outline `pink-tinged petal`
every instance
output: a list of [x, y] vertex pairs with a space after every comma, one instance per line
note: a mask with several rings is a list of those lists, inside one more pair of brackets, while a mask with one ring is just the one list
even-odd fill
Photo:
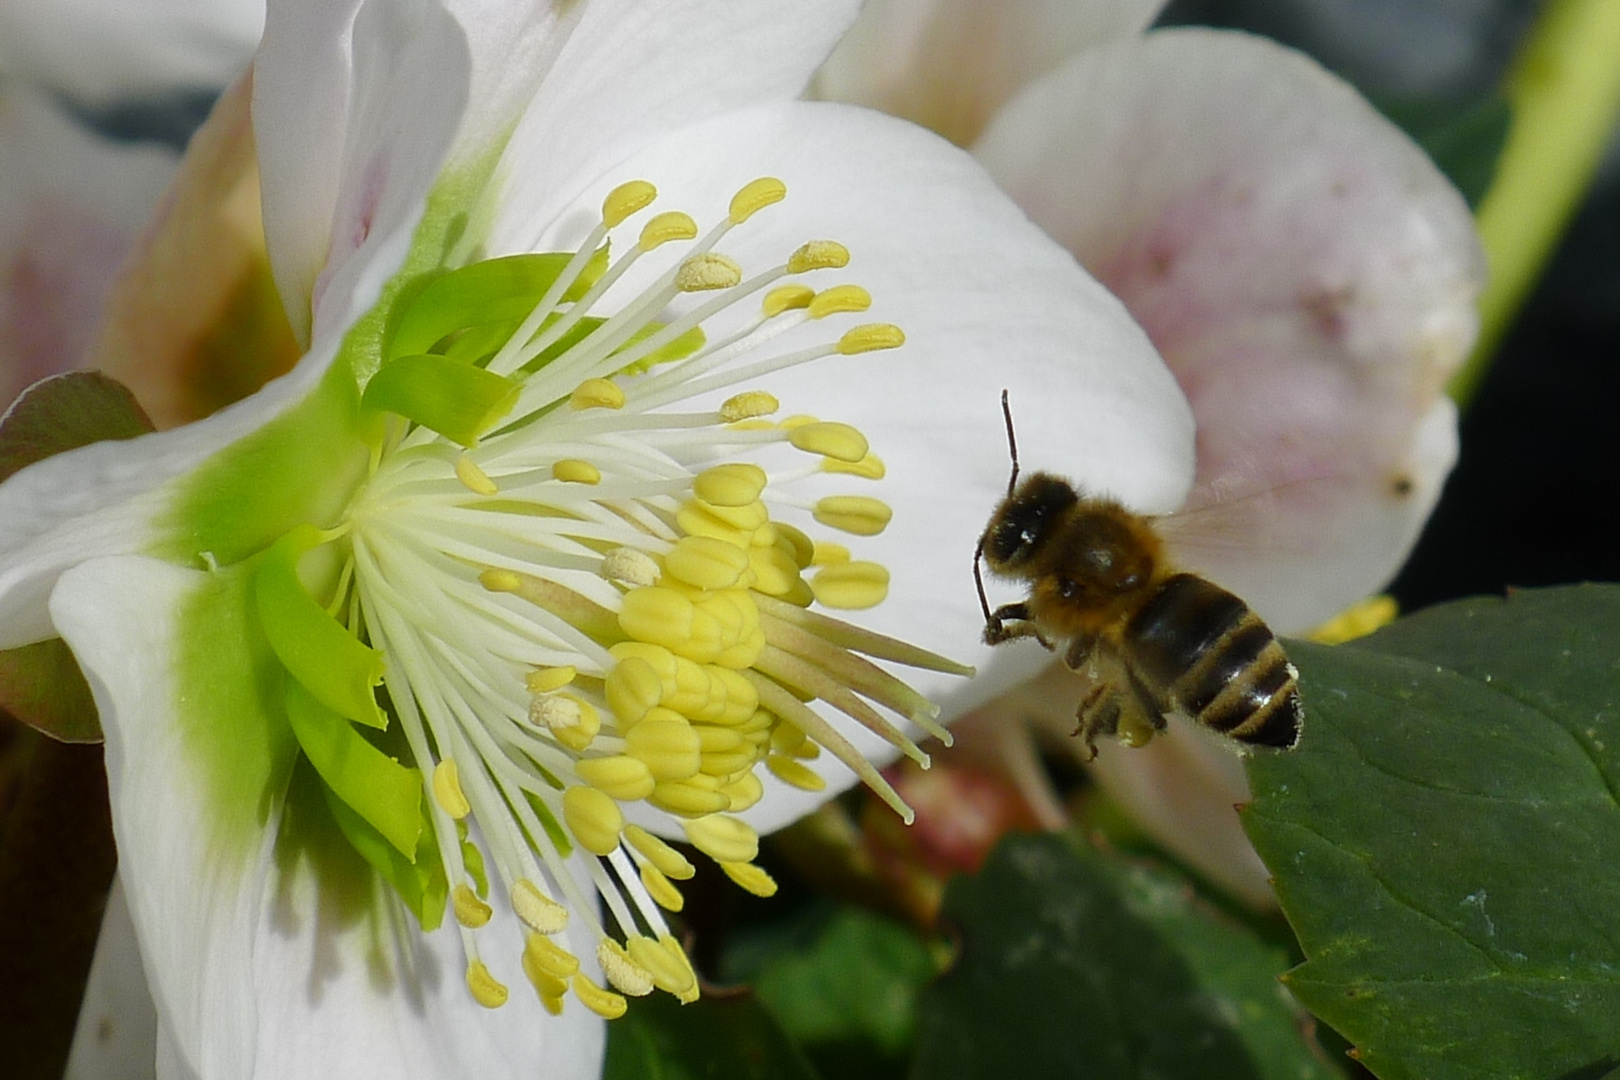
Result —
[[141, 0], [114, 4], [101, 0], [6, 0], [0, 7], [0, 70], [90, 105], [103, 105], [119, 99], [183, 89], [216, 89], [235, 79], [247, 65], [264, 21], [264, 0]]
[[[978, 536], [1006, 487], [1009, 465], [999, 393], [1009, 389], [1025, 467], [1053, 467], [1153, 512], [1178, 506], [1191, 471], [1191, 420], [1179, 391], [1140, 330], [1114, 298], [1018, 212], [967, 154], [921, 129], [875, 112], [828, 104], [792, 102], [748, 110], [676, 132], [600, 178], [540, 241], [541, 249], [566, 249], [580, 242], [579, 224], [613, 186], [632, 176], [651, 179], [663, 192], [653, 209], [684, 209], [704, 227], [723, 218], [732, 193], [760, 174], [781, 177], [789, 195], [729, 234], [719, 246], [750, 274], [769, 269], [809, 239], [837, 239], [851, 250], [847, 269], [818, 271], [802, 280], [815, 289], [852, 281], [870, 290], [871, 311], [802, 325], [773, 342], [773, 352], [829, 342], [856, 322], [886, 321], [903, 327], [907, 344], [892, 352], [830, 357], [759, 381], [783, 403], [783, 416], [804, 413], [854, 424], [864, 432], [888, 470], [881, 484], [835, 475], [813, 476], [787, 490], [793, 500], [854, 493], [878, 496], [893, 505], [894, 518], [880, 537], [844, 537], [788, 509], [783, 518], [816, 536], [847, 542], [855, 558], [879, 561], [891, 572], [888, 600], [857, 617], [863, 625], [980, 667], [974, 680], [910, 671], [906, 678], [957, 716], [1043, 667], [1049, 655], [1037, 647], [990, 649], [979, 643], [983, 620], [973, 582], [972, 558]], [[825, 799], [765, 778], [766, 799], [748, 815], [762, 830], [785, 824]], [[746, 321], [758, 308], [750, 303], [705, 323], [713, 341], [725, 338], [727, 319]], [[894, 752], [862, 729], [851, 742], [877, 761]], [[817, 763], [833, 790], [853, 783], [853, 776], [834, 762]], [[638, 268], [620, 284], [639, 289]]]
[[82, 364], [104, 299], [116, 273], [174, 171], [176, 156], [159, 148], [120, 146], [92, 136], [39, 94], [14, 87], [0, 95], [0, 407], [8, 405], [29, 383]]
[[1198, 477], [1181, 558], [1239, 593], [1282, 632], [1306, 629], [1383, 585], [1399, 566], [1431, 508], [1456, 451], [1453, 418], [1441, 390], [1473, 340], [1483, 263], [1466, 206], [1425, 155], [1345, 84], [1296, 52], [1247, 35], [1203, 30], [1160, 31], [1085, 55], [1031, 88], [1000, 114], [974, 151], [1022, 206], [1124, 300], [1176, 372], [1198, 419]]
[[1138, 33], [1153, 21], [1165, 0], [905, 0], [869, 0], [858, 21], [817, 75], [813, 88], [816, 97], [865, 105], [921, 123], [960, 145], [970, 145], [999, 108], [1025, 86], [1083, 50]]

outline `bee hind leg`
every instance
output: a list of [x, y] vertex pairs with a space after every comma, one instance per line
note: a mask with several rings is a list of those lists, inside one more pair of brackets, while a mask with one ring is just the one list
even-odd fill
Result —
[[1031, 620], [1027, 603], [1020, 602], [999, 606], [991, 615], [984, 628], [982, 636], [985, 643], [992, 646], [1007, 641], [1031, 636], [1048, 650], [1053, 650], [1054, 646], [1037, 628]]

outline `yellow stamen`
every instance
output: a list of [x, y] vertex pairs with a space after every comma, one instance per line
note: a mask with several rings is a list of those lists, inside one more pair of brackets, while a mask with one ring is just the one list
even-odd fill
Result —
[[818, 773], [791, 757], [774, 753], [767, 755], [765, 761], [767, 768], [780, 779], [791, 786], [810, 792], [818, 792], [825, 789], [826, 780]]
[[793, 428], [789, 435], [789, 443], [797, 449], [847, 462], [860, 462], [868, 453], [869, 443], [859, 430], [847, 424], [832, 422], [816, 422]]
[[487, 496], [497, 494], [499, 489], [495, 483], [474, 460], [464, 453], [457, 457], [454, 467], [455, 474], [464, 487], [477, 494]]
[[693, 480], [693, 491], [697, 498], [715, 506], [730, 507], [746, 506], [758, 501], [766, 485], [767, 477], [763, 469], [756, 465], [744, 463], [716, 465], [703, 471]]
[[878, 563], [867, 561], [850, 561], [834, 566], [825, 567], [811, 579], [811, 587], [817, 600], [828, 608], [851, 610], [869, 609], [882, 602], [887, 596], [890, 578], [887, 568]]
[[716, 590], [749, 584], [741, 579], [750, 570], [750, 552], [722, 540], [701, 536], [685, 536], [665, 557], [665, 571], [674, 578], [701, 589]]
[[690, 1003], [698, 998], [699, 992], [697, 977], [690, 960], [685, 951], [672, 935], [666, 933], [660, 936], [658, 943], [685, 971], [691, 977], [691, 988], [676, 995], [682, 1003]]
[[882, 480], [886, 474], [886, 467], [881, 459], [869, 453], [857, 462], [848, 462], [826, 457], [821, 464], [821, 470], [828, 473], [853, 475], [872, 480]]
[[851, 553], [845, 545], [829, 541], [814, 541], [814, 551], [811, 561], [812, 565], [825, 566], [834, 565], [850, 561]]
[[684, 856], [662, 840], [639, 826], [627, 825], [623, 836], [632, 848], [668, 877], [678, 880], [689, 880], [695, 873], [695, 868]]
[[554, 977], [566, 980], [579, 971], [579, 961], [577, 957], [544, 934], [533, 932], [526, 936], [524, 952], [527, 957], [531, 957], [536, 967]]
[[474, 959], [469, 963], [466, 974], [466, 983], [474, 999], [482, 1006], [492, 1009], [505, 1005], [509, 995], [508, 988], [493, 977], [481, 960]]
[[720, 253], [708, 252], [692, 257], [682, 264], [675, 276], [675, 286], [683, 292], [709, 291], [734, 287], [742, 281], [742, 269], [733, 259]]
[[[569, 986], [566, 976], [559, 976], [548, 971], [541, 967], [530, 951], [525, 949], [521, 958], [521, 968], [543, 1003], [549, 999], [559, 999], [567, 993]], [[540, 936], [531, 934], [531, 939]]]
[[606, 757], [581, 760], [575, 764], [575, 772], [583, 782], [611, 797], [623, 801], [636, 801], [647, 797], [653, 791], [655, 780], [646, 763], [629, 755], [613, 755]]
[[537, 668], [526, 675], [526, 687], [531, 693], [542, 694], [554, 691], [572, 683], [577, 674], [577, 669], [571, 665], [560, 665], [557, 666]]
[[767, 318], [773, 318], [789, 310], [802, 309], [807, 308], [816, 296], [815, 290], [800, 284], [789, 284], [772, 289], [766, 294], [762, 303], [762, 310]]
[[582, 751], [591, 745], [600, 730], [600, 715], [590, 702], [570, 694], [555, 694], [537, 697], [530, 702], [529, 719], [537, 725], [547, 728], [558, 742], [576, 751]]
[[603, 224], [609, 228], [614, 228], [630, 216], [651, 204], [657, 196], [657, 190], [653, 184], [644, 180], [634, 180], [616, 186], [604, 200], [602, 211]]
[[1398, 614], [1398, 605], [1393, 597], [1386, 595], [1376, 595], [1358, 602], [1325, 623], [1312, 630], [1307, 636], [1312, 640], [1324, 644], [1339, 644], [1367, 635], [1394, 620]]
[[730, 801], [729, 811], [740, 814], [755, 805], [762, 799], [764, 791], [762, 781], [751, 771], [743, 774], [740, 778], [721, 788], [721, 793], [729, 797]]
[[835, 314], [864, 312], [870, 308], [872, 300], [868, 291], [858, 285], [846, 284], [829, 288], [818, 294], [808, 306], [808, 316], [813, 319], [819, 319]]
[[625, 997], [602, 988], [582, 973], [576, 973], [571, 980], [571, 985], [575, 994], [586, 1007], [606, 1019], [612, 1020], [623, 1016], [627, 1009]]
[[676, 241], [688, 241], [695, 238], [699, 231], [695, 222], [688, 214], [678, 211], [668, 211], [657, 215], [647, 222], [640, 235], [638, 245], [643, 252], [650, 252], [665, 243]]
[[465, 883], [460, 883], [452, 891], [452, 902], [455, 915], [461, 925], [475, 929], [487, 924], [493, 913], [492, 907], [485, 902]]
[[798, 274], [817, 269], [832, 268], [841, 268], [848, 265], [849, 252], [843, 245], [835, 241], [812, 241], [803, 245], [792, 254], [787, 263], [788, 273]]
[[851, 355], [874, 351], [892, 349], [904, 345], [905, 335], [899, 327], [892, 324], [872, 323], [855, 327], [845, 333], [838, 342], [837, 351], [844, 355]]
[[744, 391], [724, 401], [718, 413], [722, 423], [737, 423], [742, 421], [775, 413], [780, 407], [779, 400], [766, 391]]
[[700, 773], [684, 781], [663, 782], [656, 785], [647, 801], [658, 808], [683, 817], [694, 818], [725, 811], [731, 809], [731, 799], [714, 785], [712, 778]]
[[607, 580], [634, 587], [649, 586], [657, 583], [660, 575], [658, 564], [645, 553], [629, 547], [619, 547], [609, 551], [603, 558], [601, 574]]
[[609, 855], [618, 848], [620, 831], [624, 824], [622, 812], [612, 798], [596, 788], [587, 786], [573, 786], [564, 791], [562, 803], [565, 823], [577, 842], [588, 851], [599, 856]]
[[623, 946], [610, 939], [603, 938], [598, 947], [597, 956], [605, 978], [615, 989], [629, 996], [644, 996], [652, 991], [654, 984], [651, 974], [630, 956]]
[[592, 378], [582, 381], [572, 392], [569, 400], [570, 408], [576, 412], [592, 408], [621, 409], [625, 403], [625, 397], [623, 391], [609, 380], [602, 378]]
[[759, 835], [739, 818], [719, 814], [685, 823], [684, 828], [688, 841], [717, 862], [751, 862], [758, 855]]
[[659, 941], [640, 935], [633, 935], [627, 940], [626, 947], [629, 957], [648, 973], [657, 988], [678, 996], [693, 988], [695, 984], [695, 975], [689, 968], [664, 948]]
[[733, 225], [740, 225], [756, 212], [785, 198], [787, 193], [786, 184], [774, 177], [760, 177], [743, 186], [732, 198], [729, 208], [729, 218]]
[[722, 863], [721, 868], [731, 880], [750, 893], [763, 898], [769, 898], [777, 892], [778, 885], [766, 871], [754, 864], [750, 863]]
[[530, 880], [521, 877], [513, 884], [509, 894], [514, 911], [522, 922], [538, 934], [550, 934], [560, 932], [568, 923], [568, 911], [564, 906], [547, 896]]
[[601, 471], [589, 462], [579, 459], [559, 459], [552, 464], [552, 476], [559, 481], [592, 485], [598, 485], [601, 480]]
[[458, 767], [452, 758], [444, 758], [435, 766], [432, 777], [432, 788], [435, 799], [443, 811], [457, 821], [466, 818], [471, 810], [470, 804], [460, 785]]
[[660, 907], [672, 912], [680, 912], [684, 906], [684, 898], [679, 889], [674, 886], [670, 879], [649, 862], [641, 865], [639, 873], [642, 882], [649, 894]]
[[652, 776], [658, 781], [675, 781], [688, 779], [699, 772], [701, 748], [698, 735], [689, 722], [681, 715], [662, 707], [654, 707], [645, 718], [631, 727], [625, 734], [626, 753], [645, 763]]
[[864, 496], [829, 496], [818, 500], [813, 509], [814, 519], [829, 527], [860, 536], [872, 536], [880, 534], [887, 526], [892, 518], [892, 509], [880, 500]]

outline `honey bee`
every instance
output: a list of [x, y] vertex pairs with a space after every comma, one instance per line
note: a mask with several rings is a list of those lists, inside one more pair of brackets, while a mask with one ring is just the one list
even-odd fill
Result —
[[[990, 645], [1030, 636], [1051, 651], [1061, 642], [1066, 666], [1091, 678], [1077, 709], [1077, 731], [1091, 759], [1097, 736], [1113, 734], [1128, 745], [1140, 746], [1165, 729], [1167, 716], [1179, 715], [1248, 746], [1290, 749], [1298, 743], [1303, 718], [1296, 671], [1270, 629], [1242, 600], [1206, 579], [1171, 566], [1152, 518], [1133, 513], [1112, 499], [1086, 495], [1062, 478], [1041, 471], [1019, 480], [1019, 462], [1006, 391], [1002, 400], [1012, 466], [1006, 495], [994, 511], [975, 549], [974, 575], [985, 620], [983, 640]], [[1028, 582], [1028, 599], [990, 609], [980, 565], [985, 562], [994, 575]]]

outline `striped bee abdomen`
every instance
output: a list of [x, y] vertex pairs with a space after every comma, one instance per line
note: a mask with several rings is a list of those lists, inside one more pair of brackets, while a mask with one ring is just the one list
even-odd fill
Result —
[[1295, 671], [1267, 625], [1234, 595], [1197, 575], [1184, 573], [1169, 577], [1128, 623], [1124, 640], [1130, 662], [1144, 682], [1160, 694], [1165, 712], [1174, 711], [1243, 743], [1290, 749], [1298, 740], [1302, 716]]

